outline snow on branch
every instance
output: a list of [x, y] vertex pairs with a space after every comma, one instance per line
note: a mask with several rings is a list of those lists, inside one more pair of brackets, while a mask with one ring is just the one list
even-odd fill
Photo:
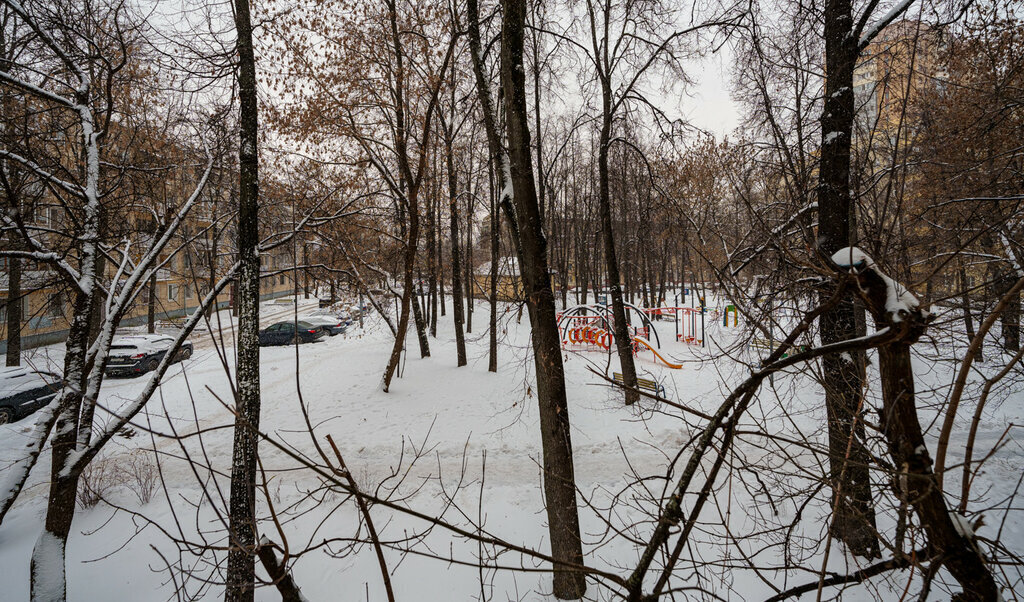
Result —
[[1018, 277], [1024, 278], [1024, 263], [1011, 242], [1004, 229], [999, 232], [999, 235], [1001, 243], [1007, 255], [1006, 259], [1010, 262], [1013, 267], [1014, 271]]
[[72, 100], [31, 83], [16, 77], [5, 71], [0, 70], [0, 80], [29, 93], [61, 105], [68, 108], [75, 109], [77, 105]]
[[7, 158], [15, 161], [34, 174], [47, 182], [56, 186], [75, 196], [80, 197], [84, 195], [85, 191], [81, 186], [61, 179], [55, 176], [41, 167], [36, 163], [15, 153], [0, 148], [0, 157]]
[[57, 411], [63, 398], [63, 393], [58, 395], [37, 414], [36, 420], [30, 432], [26, 435], [27, 441], [22, 448], [24, 455], [16, 459], [4, 469], [3, 474], [4, 478], [0, 481], [0, 525], [20, 493], [31, 471], [44, 447], [45, 443], [58, 415]]
[[185, 323], [150, 377], [145, 387], [127, 406], [120, 414], [113, 414], [114, 420], [105, 426], [102, 432], [86, 446], [81, 447], [69, 456], [67, 462], [62, 471], [65, 475], [76, 469], [84, 467], [116, 433], [126, 425], [146, 404], [159, 385], [162, 378], [174, 360], [173, 350], [178, 349], [205, 316], [205, 310], [212, 306], [217, 297], [234, 278], [241, 264], [236, 262], [204, 297], [194, 312]]
[[[7, 226], [22, 233], [23, 240], [32, 248], [28, 253], [32, 259], [45, 262], [55, 265], [68, 279], [75, 287], [85, 293], [79, 272], [73, 267], [59, 254], [50, 250], [35, 238], [4, 212], [0, 212], [0, 220]], [[5, 251], [3, 255], [11, 256], [18, 255], [25, 255], [25, 251], [17, 252]]]
[[920, 302], [907, 288], [889, 277], [879, 269], [871, 257], [857, 247], [845, 247], [832, 255], [831, 260], [838, 266], [852, 273], [859, 274], [866, 272], [873, 272], [884, 284], [886, 288], [886, 296], [885, 309], [890, 315], [892, 322], [899, 322], [919, 308]]
[[869, 28], [861, 34], [858, 44], [858, 50], [862, 50], [886, 27], [907, 11], [914, 0], [901, 0]]

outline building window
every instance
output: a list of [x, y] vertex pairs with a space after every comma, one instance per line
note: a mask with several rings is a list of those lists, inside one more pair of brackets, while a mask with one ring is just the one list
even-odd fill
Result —
[[[23, 296], [20, 298], [21, 308], [21, 314], [23, 322], [28, 319], [28, 315], [29, 305], [27, 296]], [[3, 299], [0, 303], [0, 323], [5, 324], [8, 318], [7, 309], [8, 304], [6, 299]]]
[[179, 285], [175, 284], [168, 283], [167, 288], [167, 299], [173, 301], [177, 301]]
[[282, 273], [282, 275], [279, 275], [279, 284], [282, 285], [285, 283], [285, 277]]
[[35, 208], [34, 222], [39, 225], [43, 226], [47, 226], [51, 225], [51, 208], [48, 206], [39, 206]]
[[193, 289], [191, 285], [186, 285], [184, 286], [185, 294], [185, 298], [188, 299], [192, 299], [194, 295], [193, 294]]
[[64, 300], [61, 292], [59, 292], [48, 295], [46, 308], [46, 312], [49, 317], [59, 318], [64, 317]]

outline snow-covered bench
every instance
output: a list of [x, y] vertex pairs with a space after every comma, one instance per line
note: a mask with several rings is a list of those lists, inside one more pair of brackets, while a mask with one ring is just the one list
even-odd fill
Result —
[[[651, 379], [641, 378], [637, 378], [638, 389], [647, 390], [660, 397], [664, 397], [666, 392], [664, 386]], [[619, 384], [625, 386], [624, 376], [621, 373], [615, 372], [613, 376], [614, 381]]]

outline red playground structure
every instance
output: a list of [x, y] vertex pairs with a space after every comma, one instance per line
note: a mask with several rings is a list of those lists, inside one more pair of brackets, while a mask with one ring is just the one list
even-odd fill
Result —
[[[611, 351], [614, 340], [613, 316], [611, 310], [608, 306], [598, 304], [576, 306], [559, 313], [557, 317], [562, 346], [568, 348], [586, 349]], [[659, 360], [670, 368], [678, 369], [683, 366], [668, 361], [657, 350], [660, 346], [660, 340], [651, 318], [671, 315], [675, 317], [678, 309], [690, 308], [668, 308], [642, 309], [627, 303], [628, 316], [637, 315], [642, 325], [638, 326], [629, 325], [629, 331], [634, 355], [644, 351], [649, 351]], [[676, 319], [677, 340], [682, 340], [678, 335], [679, 323]]]

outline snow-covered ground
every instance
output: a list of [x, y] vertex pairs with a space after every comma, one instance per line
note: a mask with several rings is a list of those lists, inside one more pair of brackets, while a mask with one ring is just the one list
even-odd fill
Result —
[[[439, 318], [430, 358], [420, 359], [414, 334], [390, 393], [382, 393], [379, 381], [393, 342], [387, 329], [376, 316], [346, 334], [303, 346], [264, 348], [261, 355], [262, 429], [289, 450], [318, 460], [318, 446], [335, 462], [325, 437], [332, 436], [357, 482], [410, 508], [471, 529], [481, 521], [488, 534], [546, 552], [547, 536], [539, 471], [540, 441], [526, 314], [519, 325], [511, 311], [500, 320], [499, 373], [487, 372], [487, 306], [479, 303], [468, 339], [470, 365], [457, 369], [451, 315]], [[196, 335], [194, 358], [172, 367], [130, 436], [115, 438], [96, 465], [113, 473], [141, 455], [159, 458], [161, 486], [146, 504], [122, 476], [105, 494], [106, 501], [77, 512], [67, 553], [69, 600], [173, 600], [178, 586], [184, 599], [220, 599], [213, 553], [198, 548], [226, 544], [219, 513], [226, 505], [231, 446], [228, 369], [233, 365], [232, 334], [225, 311], [223, 336]], [[775, 547], [758, 553], [755, 543], [735, 543], [720, 533], [723, 521], [736, 538], [767, 525], [787, 525], [800, 515], [795, 532], [811, 540], [799, 559], [818, 569], [825, 539], [822, 504], [794, 507], [811, 480], [798, 467], [820, 475], [823, 470], [799, 442], [824, 443], [822, 396], [807, 377], [779, 374], [748, 415], [745, 426], [794, 439], [793, 447], [754, 434], [742, 435], [732, 460], [761, 468], [760, 484], [737, 475], [720, 482], [715, 501], [702, 511], [709, 528], [698, 530], [686, 555], [706, 562], [699, 585], [727, 599], [764, 599], [780, 588], [816, 578], [800, 570], [759, 575], [743, 568], [742, 552], [764, 563], [779, 562]], [[626, 534], [644, 540], [650, 533], [651, 496], [664, 495], [668, 467], [686, 448], [702, 420], [646, 400], [631, 408], [593, 372], [616, 371], [617, 359], [602, 352], [566, 352], [566, 376], [586, 563], [626, 577], [639, 553]], [[356, 506], [285, 452], [261, 443], [268, 494], [257, 493], [264, 518], [272, 504], [292, 554], [311, 547], [294, 564], [294, 576], [309, 600], [385, 600], [377, 560], [371, 548], [348, 549], [346, 539], [361, 536]], [[383, 540], [422, 537], [410, 547], [451, 561], [387, 550], [397, 600], [547, 599], [551, 578], [544, 572], [480, 571], [472, 565], [480, 553], [478, 545], [418, 520], [377, 506], [370, 510]], [[730, 347], [735, 329], [710, 325], [708, 349], [673, 342], [673, 325], [659, 322], [663, 353], [684, 365], [674, 371], [643, 353], [637, 367], [666, 386], [669, 399], [711, 413], [732, 387], [742, 382], [757, 351]], [[0, 562], [5, 578], [0, 600], [27, 600], [30, 552], [43, 524], [49, 456], [43, 456], [18, 504], [0, 528]], [[1012, 427], [974, 487], [980, 507], [1006, 505], [1024, 470], [1024, 436]], [[1024, 391], [1010, 391], [985, 414], [975, 457], [984, 456], [1010, 424], [1024, 422]], [[991, 511], [979, 534], [1000, 537], [1013, 553], [1024, 553], [1024, 516], [1005, 508]], [[932, 423], [928, 402], [943, 398], [954, 366], [919, 363], [923, 425]], [[909, 576], [905, 571], [848, 592], [848, 599], [898, 598]], [[140, 391], [146, 379], [107, 379], [102, 404], [111, 410]], [[33, 418], [0, 429], [0, 458], [12, 458]], [[863, 562], [833, 546], [828, 569], [845, 573]], [[30, 360], [37, 365], [60, 361], [60, 346], [33, 351]], [[958, 426], [948, 466], [961, 461], [967, 418]], [[291, 306], [267, 303], [262, 308], [267, 323], [287, 316]], [[508, 553], [496, 561], [507, 568], [544, 566]], [[280, 544], [283, 538], [269, 518], [260, 524], [260, 532]], [[609, 599], [611, 594], [591, 582], [588, 598]], [[258, 590], [259, 600], [280, 599], [272, 587]], [[892, 529], [892, 521], [883, 514], [879, 530]], [[299, 315], [316, 303], [299, 299]], [[299, 399], [308, 410], [311, 435]], [[869, 374], [877, 396], [877, 374]], [[183, 568], [194, 573], [183, 584]]]

